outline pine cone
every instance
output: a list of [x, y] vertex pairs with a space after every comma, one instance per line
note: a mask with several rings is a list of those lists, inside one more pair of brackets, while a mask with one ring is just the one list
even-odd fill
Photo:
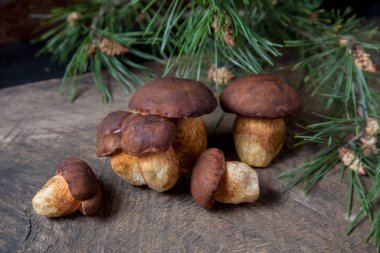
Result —
[[228, 84], [234, 77], [233, 73], [230, 71], [225, 67], [221, 67], [216, 70], [218, 71], [215, 71], [215, 66], [216, 65], [212, 64], [209, 70], [208, 75], [208, 79], [213, 82], [220, 84], [218, 85], [224, 86]]
[[[229, 18], [226, 18], [225, 22], [222, 29], [223, 31], [223, 38], [225, 42], [229, 45], [233, 47], [236, 45], [236, 42], [233, 36], [233, 32], [230, 24], [231, 22]], [[212, 24], [212, 28], [213, 28], [215, 33], [217, 33], [218, 32], [220, 28], [220, 24], [218, 24], [216, 15], [214, 15], [214, 19]]]
[[376, 151], [376, 145], [377, 141], [376, 137], [362, 137], [360, 140], [362, 144], [363, 148], [363, 152], [366, 157], [371, 153], [373, 152], [374, 154]]
[[228, 27], [224, 27], [226, 28], [223, 28], [223, 37], [225, 42], [229, 45], [233, 47], [236, 45], [235, 38], [234, 40], [232, 29]]
[[370, 54], [366, 53], [363, 48], [357, 45], [353, 49], [354, 60], [356, 67], [364, 71], [369, 72], [376, 72], [376, 66], [375, 66], [370, 58]]
[[365, 168], [361, 163], [360, 165], [360, 161], [358, 157], [354, 155], [351, 149], [344, 147], [343, 147], [339, 149], [339, 156], [341, 160], [344, 165], [345, 166], [356, 172], [360, 175], [365, 175]]
[[370, 137], [374, 136], [378, 134], [380, 129], [380, 125], [378, 120], [374, 118], [367, 118], [366, 126], [365, 131], [366, 135]]
[[126, 53], [130, 50], [128, 48], [117, 42], [111, 40], [105, 37], [104, 36], [101, 40], [99, 47], [99, 50], [104, 53], [110, 56], [121, 55]]
[[76, 20], [77, 21], [81, 16], [80, 13], [76, 12], [72, 12], [70, 13], [69, 13], [66, 19], [67, 23], [69, 23], [70, 26], [76, 26], [77, 24]]

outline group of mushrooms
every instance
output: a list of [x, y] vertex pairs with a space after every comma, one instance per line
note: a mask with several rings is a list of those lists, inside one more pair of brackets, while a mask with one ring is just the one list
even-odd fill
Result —
[[[259, 198], [259, 185], [257, 173], [252, 167], [267, 167], [281, 149], [285, 139], [285, 124], [283, 118], [287, 115], [297, 112], [301, 107], [301, 102], [294, 89], [281, 79], [272, 75], [252, 75], [235, 79], [223, 92], [220, 97], [220, 105], [224, 111], [237, 114], [233, 129], [233, 138], [237, 153], [241, 161], [225, 161], [224, 153], [216, 148], [207, 148], [207, 132], [201, 116], [212, 112], [217, 106], [217, 100], [213, 94], [203, 83], [192, 80], [176, 78], [160, 78], [148, 82], [133, 94], [129, 102], [129, 111], [118, 111], [110, 113], [102, 120], [97, 129], [96, 156], [109, 156], [112, 169], [119, 176], [136, 187], [145, 185], [157, 192], [164, 192], [173, 187], [181, 176], [191, 175], [191, 193], [197, 204], [206, 209], [212, 208], [215, 201], [234, 204], [246, 202], [253, 202]], [[32, 203], [36, 212], [42, 215], [53, 217], [68, 215], [79, 209], [85, 215], [93, 215], [100, 205], [102, 195], [99, 183], [91, 169], [85, 162], [77, 158], [68, 158], [59, 165], [57, 172], [34, 197]]]

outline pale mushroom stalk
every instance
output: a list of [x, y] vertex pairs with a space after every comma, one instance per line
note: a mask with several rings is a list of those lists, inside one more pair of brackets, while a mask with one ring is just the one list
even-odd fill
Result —
[[256, 167], [267, 167], [270, 163], [279, 153], [285, 141], [285, 123], [284, 119], [260, 119], [243, 116], [237, 116], [234, 123], [233, 130], [233, 137], [236, 150], [241, 161]]
[[32, 201], [32, 205], [35, 211], [40, 215], [48, 217], [60, 217], [68, 215], [73, 213], [81, 207], [81, 202], [75, 199], [70, 192], [69, 187], [62, 175], [56, 175], [48, 180], [40, 191], [33, 197]]
[[260, 192], [259, 188], [258, 177], [256, 171], [248, 165], [244, 163], [235, 161], [227, 161], [225, 171], [219, 183], [215, 193], [215, 200], [219, 202], [233, 204], [237, 204], [247, 202], [252, 202], [256, 201], [259, 197]]
[[178, 162], [174, 151], [172, 148], [162, 153], [153, 153], [142, 156], [135, 156], [125, 153], [121, 153], [111, 156], [111, 166], [114, 172], [129, 183], [136, 186], [141, 186], [145, 185], [157, 192], [162, 192], [170, 189], [177, 183], [179, 176]]
[[199, 117], [195, 118], [184, 118], [176, 119], [172, 120], [177, 128], [177, 133], [172, 145], [177, 157], [180, 168], [181, 176], [190, 172], [196, 160], [200, 153], [206, 149], [207, 143], [207, 132], [203, 120]]

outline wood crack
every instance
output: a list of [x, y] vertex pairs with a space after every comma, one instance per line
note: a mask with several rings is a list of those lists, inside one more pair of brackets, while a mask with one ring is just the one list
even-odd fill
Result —
[[27, 216], [28, 221], [27, 234], [24, 240], [25, 241], [27, 241], [30, 235], [31, 235], [32, 229], [32, 224], [31, 219], [28, 213], [28, 209], [25, 209], [24, 214], [26, 218]]

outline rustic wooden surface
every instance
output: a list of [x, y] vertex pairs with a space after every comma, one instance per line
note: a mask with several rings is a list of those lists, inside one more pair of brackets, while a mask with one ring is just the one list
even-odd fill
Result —
[[[363, 241], [368, 230], [368, 224], [361, 225], [350, 237], [345, 237], [345, 228], [349, 224], [346, 216], [347, 194], [346, 182], [341, 182], [337, 171], [328, 174], [309, 195], [305, 196], [298, 187], [287, 193], [282, 194], [285, 184], [275, 178], [279, 173], [298, 164], [313, 153], [312, 149], [305, 148], [300, 150], [282, 152], [270, 168], [258, 170], [261, 195], [256, 203], [237, 205], [219, 205], [212, 211], [204, 210], [195, 204], [185, 183], [181, 183], [169, 192], [158, 194], [146, 188], [140, 188], [129, 185], [113, 173], [107, 160], [95, 157], [95, 131], [98, 123], [108, 112], [127, 109], [128, 98], [122, 89], [113, 85], [114, 102], [102, 105], [89, 77], [84, 77], [81, 83], [85, 91], [74, 104], [67, 103], [67, 97], [58, 94], [59, 80], [53, 80], [0, 90], [0, 174], [0, 252], [374, 252], [373, 246], [365, 246]], [[31, 200], [34, 195], [54, 173], [59, 160], [71, 155], [77, 156], [88, 162], [102, 183], [105, 199], [101, 209], [95, 217], [85, 217], [78, 213], [67, 217], [51, 219], [36, 215], [31, 206]], [[236, 159], [230, 134], [233, 115], [227, 115], [218, 129], [211, 132], [222, 111], [218, 110], [204, 119], [210, 132], [210, 145], [223, 149], [229, 159]]]

